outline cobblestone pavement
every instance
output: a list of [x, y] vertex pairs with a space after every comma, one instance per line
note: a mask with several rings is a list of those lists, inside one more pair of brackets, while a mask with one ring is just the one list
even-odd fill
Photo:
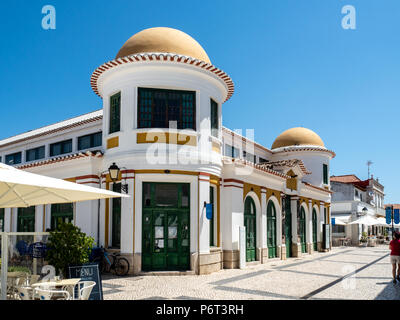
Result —
[[135, 276], [119, 278], [107, 276], [103, 276], [103, 291], [105, 300], [170, 299], [213, 299], [223, 300], [252, 299], [347, 299], [371, 299], [396, 300], [400, 299], [400, 283], [392, 284], [391, 268], [388, 245], [373, 247], [346, 247], [334, 248], [330, 253], [316, 253], [286, 260], [272, 260], [265, 264], [249, 266], [245, 269], [225, 269], [209, 275], [195, 276]]

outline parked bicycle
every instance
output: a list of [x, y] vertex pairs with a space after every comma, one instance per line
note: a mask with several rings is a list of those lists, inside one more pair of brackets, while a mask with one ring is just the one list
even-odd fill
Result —
[[101, 248], [101, 254], [94, 258], [93, 261], [99, 263], [99, 268], [102, 274], [103, 273], [109, 273], [113, 270], [114, 270], [116, 275], [121, 276], [125, 276], [128, 272], [130, 267], [129, 263], [127, 259], [123, 257], [121, 257], [119, 253], [109, 253], [103, 248]]

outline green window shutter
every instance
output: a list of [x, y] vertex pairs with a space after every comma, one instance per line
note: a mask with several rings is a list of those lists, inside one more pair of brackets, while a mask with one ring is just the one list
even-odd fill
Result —
[[121, 96], [120, 92], [110, 97], [110, 123], [109, 132], [110, 134], [116, 132], [120, 131], [120, 96]]
[[211, 132], [212, 136], [217, 137], [218, 137], [219, 124], [218, 117], [218, 105], [214, 100], [210, 99], [211, 101], [211, 116], [210, 114], [211, 122]]
[[323, 164], [323, 182], [324, 184], [328, 184], [328, 166], [325, 164]]

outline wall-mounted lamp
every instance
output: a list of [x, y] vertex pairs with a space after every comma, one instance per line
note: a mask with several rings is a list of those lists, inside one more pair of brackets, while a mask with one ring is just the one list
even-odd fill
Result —
[[[110, 178], [114, 184], [117, 180], [118, 180], [120, 172], [120, 168], [115, 164], [117, 163], [113, 163], [109, 168], [108, 170], [110, 177]], [[121, 182], [121, 190], [127, 194], [128, 192], [128, 184], [122, 184]]]

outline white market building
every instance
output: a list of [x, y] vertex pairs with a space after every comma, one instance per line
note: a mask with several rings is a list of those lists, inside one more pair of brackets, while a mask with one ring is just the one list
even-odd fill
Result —
[[[204, 274], [227, 268], [239, 268], [239, 226], [246, 226], [246, 261], [265, 263], [268, 259], [293, 257], [324, 250], [322, 225], [329, 222], [331, 195], [329, 179], [329, 164], [335, 153], [327, 149], [318, 134], [306, 128], [293, 128], [285, 131], [274, 141], [271, 150], [222, 126], [222, 104], [230, 98], [234, 91], [233, 82], [227, 74], [213, 65], [204, 49], [192, 38], [179, 30], [167, 28], [150, 28], [135, 34], [123, 45], [116, 58], [97, 68], [91, 76], [92, 89], [103, 99], [103, 109], [12, 137], [0, 141], [0, 161], [28, 171], [102, 188], [118, 191], [126, 184], [130, 198], [84, 202], [71, 204], [40, 206], [24, 209], [2, 209], [0, 216], [4, 231], [44, 231], [55, 227], [59, 220], [71, 221], [106, 248], [118, 250], [130, 260], [133, 275], [145, 271], [181, 270]], [[114, 162], [121, 170], [120, 180], [112, 182], [107, 170]], [[205, 203], [211, 204], [213, 214], [210, 221], [206, 216]]]

